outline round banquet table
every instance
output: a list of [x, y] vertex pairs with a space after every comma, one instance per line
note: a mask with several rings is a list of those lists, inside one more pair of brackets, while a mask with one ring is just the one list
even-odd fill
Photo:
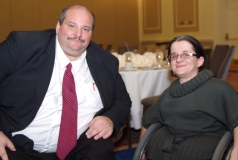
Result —
[[171, 76], [171, 70], [167, 68], [161, 68], [159, 69], [150, 69], [138, 70], [138, 69], [130, 71], [126, 71], [124, 70], [119, 72], [121, 75], [131, 99], [132, 103], [131, 112], [131, 117], [130, 124], [131, 128], [138, 129], [142, 128], [141, 127], [141, 120], [143, 111], [143, 107], [140, 101], [144, 98], [152, 96], [159, 95], [168, 87], [175, 78], [175, 77]]

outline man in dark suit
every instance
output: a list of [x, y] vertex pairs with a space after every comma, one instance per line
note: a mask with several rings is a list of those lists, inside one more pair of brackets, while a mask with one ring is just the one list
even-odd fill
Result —
[[118, 71], [118, 59], [91, 41], [92, 32], [95, 24], [95, 19], [93, 14], [84, 6], [76, 5], [64, 9], [62, 12], [56, 27], [56, 30], [52, 29], [41, 31], [23, 32], [11, 32], [4, 42], [0, 42], [0, 156], [3, 160], [14, 159], [28, 159], [41, 160], [58, 159], [56, 153], [58, 141], [62, 111], [62, 81], [64, 73], [68, 64], [72, 64], [72, 73], [74, 77], [78, 111], [77, 116], [77, 142], [75, 147], [68, 153], [66, 157], [61, 159], [70, 159], [111, 160], [115, 159], [112, 138], [115, 136], [130, 114], [131, 100], [126, 90], [125, 85]]

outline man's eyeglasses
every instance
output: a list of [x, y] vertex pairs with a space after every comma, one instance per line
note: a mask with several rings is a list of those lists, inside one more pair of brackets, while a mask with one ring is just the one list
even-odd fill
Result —
[[168, 55], [168, 59], [171, 61], [172, 60], [176, 60], [179, 56], [184, 59], [186, 59], [192, 56], [196, 56], [197, 55], [189, 52], [183, 52], [183, 53], [179, 55], [178, 53], [175, 53]]

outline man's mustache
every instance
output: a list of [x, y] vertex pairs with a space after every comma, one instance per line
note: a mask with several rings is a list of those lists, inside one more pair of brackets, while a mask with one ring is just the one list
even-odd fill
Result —
[[86, 41], [82, 39], [77, 37], [69, 37], [66, 39], [71, 40], [75, 40], [75, 39], [79, 40], [84, 43]]

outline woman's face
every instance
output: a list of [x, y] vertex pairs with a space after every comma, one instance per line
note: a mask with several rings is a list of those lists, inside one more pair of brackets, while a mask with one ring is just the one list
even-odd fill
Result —
[[171, 65], [173, 73], [179, 78], [181, 84], [195, 77], [198, 73], [199, 67], [202, 66], [202, 65], [204, 61], [204, 57], [197, 58], [196, 56], [190, 56], [184, 57], [180, 55], [183, 53], [191, 53], [196, 55], [196, 53], [194, 52], [192, 44], [184, 40], [176, 42], [174, 42], [171, 46], [171, 55], [179, 54], [177, 55], [179, 55], [177, 59], [171, 60]]

